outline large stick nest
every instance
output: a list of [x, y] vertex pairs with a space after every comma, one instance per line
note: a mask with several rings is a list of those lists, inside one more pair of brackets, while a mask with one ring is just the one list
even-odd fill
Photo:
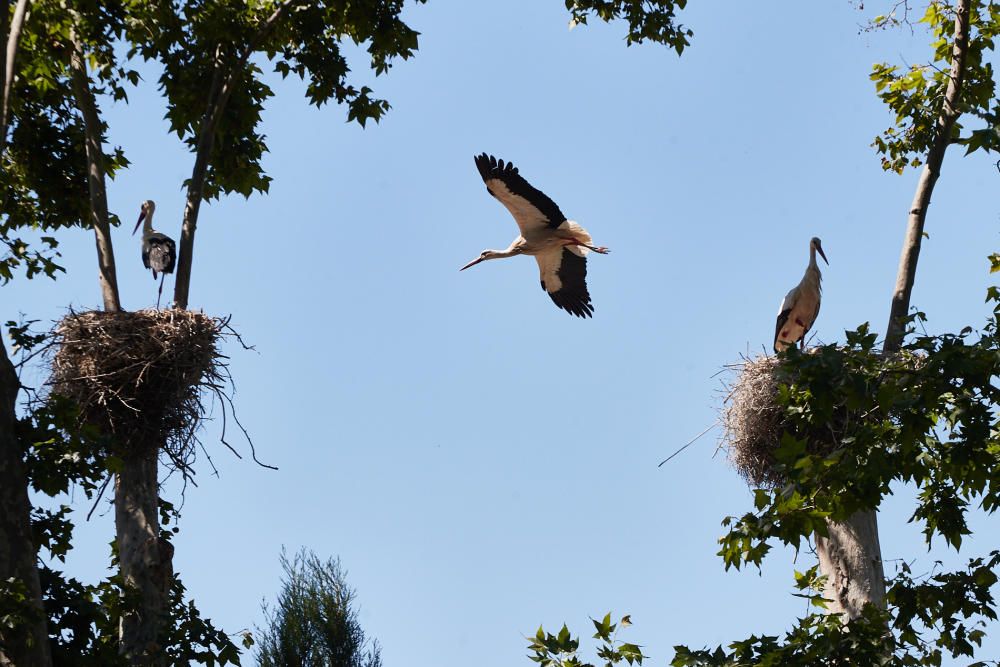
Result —
[[773, 451], [778, 446], [784, 427], [782, 409], [777, 403], [778, 383], [776, 372], [779, 362], [777, 357], [763, 355], [753, 359], [747, 359], [740, 365], [732, 367], [738, 374], [734, 383], [728, 387], [729, 391], [724, 403], [721, 420], [724, 431], [723, 440], [728, 449], [729, 459], [741, 476], [754, 486], [774, 486], [781, 482], [781, 477], [774, 469]]
[[[727, 448], [731, 463], [746, 481], [756, 487], [774, 488], [786, 482], [781, 466], [777, 465], [774, 454], [786, 432], [805, 440], [807, 453], [827, 456], [841, 447], [843, 441], [864, 417], [857, 409], [848, 408], [841, 396], [831, 396], [834, 403], [828, 419], [821, 425], [806, 425], [801, 421], [793, 423], [785, 413], [778, 400], [779, 385], [793, 385], [799, 380], [795, 371], [778, 357], [762, 355], [729, 367], [736, 375], [735, 381], [728, 385], [720, 420], [724, 430], [721, 443]], [[910, 353], [893, 353], [888, 358], [876, 352], [870, 352], [878, 370], [865, 391], [873, 396], [886, 372], [920, 368], [924, 358]], [[806, 354], [818, 352], [810, 349]]]
[[103, 312], [71, 313], [58, 324], [55, 331], [56, 351], [52, 360], [52, 391], [73, 400], [79, 408], [81, 422], [96, 426], [111, 439], [118, 454], [128, 454], [159, 447], [182, 469], [192, 454], [196, 431], [205, 414], [202, 398], [203, 389], [217, 389], [225, 384], [227, 372], [217, 345], [226, 323], [198, 312], [171, 309], [113, 313]]

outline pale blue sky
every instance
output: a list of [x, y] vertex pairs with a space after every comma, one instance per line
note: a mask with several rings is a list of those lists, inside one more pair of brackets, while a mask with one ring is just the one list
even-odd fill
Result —
[[[661, 46], [624, 47], [622, 23], [569, 29], [561, 0], [433, 1], [406, 14], [421, 34], [419, 52], [374, 85], [394, 108], [378, 127], [344, 124], [344, 109], [307, 107], [300, 84], [278, 80], [262, 126], [271, 150], [264, 163], [274, 180], [268, 197], [228, 198], [201, 209], [190, 306], [227, 316], [257, 352], [229, 344], [240, 415], [273, 472], [233, 458], [217, 441], [218, 422], [202, 434], [222, 477], [213, 478], [204, 459], [184, 507], [174, 564], [205, 614], [231, 632], [253, 625], [278, 586], [280, 546], [339, 556], [358, 595], [364, 629], [381, 642], [386, 665], [499, 667], [526, 663], [523, 635], [566, 622], [589, 638], [589, 616], [631, 613], [635, 625], [624, 638], [641, 643], [656, 665], [668, 663], [674, 644], [707, 645], [788, 629], [805, 604], [790, 595], [792, 553], [778, 549], [757, 572], [724, 572], [716, 551], [722, 517], [750, 509], [750, 492], [716, 449], [718, 429], [660, 469], [657, 463], [714, 422], [722, 399], [720, 368], [770, 345], [778, 303], [806, 267], [808, 238], [821, 236], [828, 258], [817, 338], [830, 343], [864, 321], [883, 331], [915, 175], [886, 175], [868, 144], [891, 121], [867, 77], [873, 62], [925, 59], [924, 38], [907, 33], [858, 34], [865, 16], [846, 2], [692, 3], [682, 18], [696, 33], [683, 58]], [[950, 153], [931, 209], [914, 298], [935, 332], [983, 322], [988, 253], [997, 249], [998, 175], [989, 158]], [[520, 257], [457, 271], [484, 248], [505, 248], [517, 231], [507, 212], [487, 194], [471, 158], [483, 150], [509, 160], [613, 253], [589, 260], [595, 318], [585, 322], [556, 309], [539, 288], [535, 261]], [[142, 199], [157, 201], [156, 228], [177, 238], [190, 157], [167, 131], [152, 69], [143, 69], [147, 81], [128, 106], [106, 107], [113, 142], [123, 146], [134, 165], [111, 185], [110, 204], [126, 224], [114, 233], [123, 301], [132, 310], [154, 304], [156, 288], [129, 233]], [[3, 310], [47, 319], [100, 304], [92, 237], [76, 230], [62, 235], [67, 276], [2, 289]], [[880, 516], [884, 557], [931, 565], [901, 489]], [[68, 569], [86, 579], [104, 572], [114, 513], [107, 511], [81, 527]], [[993, 549], [996, 541], [980, 538], [968, 546]], [[996, 519], [976, 523], [996, 536]], [[813, 564], [803, 552], [796, 568]]]

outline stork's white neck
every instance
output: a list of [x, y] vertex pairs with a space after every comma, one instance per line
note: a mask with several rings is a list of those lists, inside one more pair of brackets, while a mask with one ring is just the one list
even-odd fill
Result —
[[490, 250], [489, 253], [485, 259], [492, 259], [512, 257], [521, 253], [520, 247], [512, 246], [506, 250], [501, 251], [497, 250]]
[[816, 247], [810, 246], [810, 259], [802, 282], [810, 282], [815, 284], [817, 288], [819, 287], [822, 279], [821, 272], [817, 262], [816, 255]]

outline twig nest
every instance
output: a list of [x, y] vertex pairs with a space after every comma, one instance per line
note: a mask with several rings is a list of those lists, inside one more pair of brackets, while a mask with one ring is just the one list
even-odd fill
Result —
[[[895, 352], [885, 356], [873, 350], [862, 350], [833, 346], [808, 349], [800, 362], [794, 363], [781, 357], [763, 355], [728, 368], [736, 372], [735, 381], [729, 386], [720, 417], [723, 428], [723, 445], [727, 447], [730, 461], [747, 482], [756, 487], [775, 487], [786, 482], [782, 467], [775, 460], [775, 452], [786, 433], [804, 442], [807, 454], [827, 457], [842, 449], [847, 438], [854, 438], [864, 427], [866, 418], [875, 413], [880, 419], [892, 414], [892, 405], [878, 405], [878, 392], [885, 382], [899, 382], [925, 363], [925, 357], [911, 352]], [[779, 402], [779, 386], [796, 386], [800, 384], [801, 396], [811, 396], [818, 401], [807, 405], [793, 401], [788, 412]]]
[[779, 362], [777, 357], [763, 355], [756, 358], [745, 360], [743, 364], [732, 367], [738, 374], [725, 399], [721, 417], [723, 429], [723, 440], [728, 449], [729, 459], [741, 476], [754, 486], [773, 486], [780, 482], [780, 476], [774, 469], [773, 451], [778, 446], [783, 430], [783, 413], [777, 403], [778, 381], [776, 374]]
[[162, 446], [174, 461], [185, 461], [204, 413], [201, 397], [203, 388], [217, 387], [223, 380], [224, 367], [218, 346], [224, 322], [197, 312], [171, 309], [113, 313], [95, 311], [69, 314], [55, 328], [55, 353], [52, 360], [51, 391], [71, 399], [77, 404], [82, 422], [96, 426], [111, 439], [117, 451], [122, 454]]

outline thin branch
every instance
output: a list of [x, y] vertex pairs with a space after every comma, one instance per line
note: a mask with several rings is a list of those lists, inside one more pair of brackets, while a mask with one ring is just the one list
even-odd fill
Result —
[[694, 443], [703, 436], [719, 425], [719, 421], [717, 420], [692, 439], [686, 444], [677, 450], [665, 459], [659, 463], [657, 467], [660, 467], [672, 459]]
[[[16, 59], [22, 31], [27, 18], [30, 0], [18, 0], [10, 25], [6, 48], [3, 55], [3, 77], [2, 95], [0, 95], [0, 153], [6, 148], [7, 133], [10, 117], [11, 97], [15, 71]], [[4, 8], [4, 23], [6, 23], [6, 6]]]
[[96, 498], [91, 508], [86, 516], [86, 520], [90, 521], [92, 515], [103, 497], [107, 487], [113, 478], [113, 474], [106, 474], [104, 481], [100, 488]]

